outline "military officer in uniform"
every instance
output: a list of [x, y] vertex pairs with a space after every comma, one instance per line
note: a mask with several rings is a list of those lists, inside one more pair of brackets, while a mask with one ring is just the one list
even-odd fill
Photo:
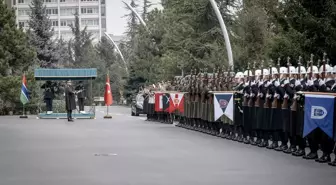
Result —
[[243, 123], [243, 110], [242, 106], [243, 100], [243, 91], [245, 83], [244, 78], [244, 73], [242, 72], [237, 72], [235, 76], [235, 80], [238, 86], [234, 87], [235, 95], [234, 93], [235, 107], [234, 118], [234, 122], [236, 129], [237, 137], [235, 140], [239, 142], [243, 142], [243, 127], [242, 129]]
[[77, 96], [79, 109], [80, 113], [85, 113], [84, 108], [84, 103], [85, 97], [84, 90], [84, 86], [82, 81], [80, 81], [78, 85], [77, 85], [75, 89], [78, 93]]
[[72, 84], [73, 83], [69, 80], [66, 85], [65, 92], [65, 99], [67, 114], [67, 118], [69, 122], [73, 122], [72, 111], [76, 109], [76, 105], [75, 96], [76, 93], [73, 88]]
[[55, 88], [56, 84], [51, 82], [52, 81], [47, 81], [46, 83], [41, 86], [41, 88], [45, 90], [44, 93], [44, 102], [46, 103], [47, 113], [48, 114], [52, 114], [53, 106], [53, 100], [55, 97]]

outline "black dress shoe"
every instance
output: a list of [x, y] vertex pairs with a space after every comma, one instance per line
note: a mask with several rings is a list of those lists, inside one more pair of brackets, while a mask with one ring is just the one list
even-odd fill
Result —
[[326, 154], [323, 154], [320, 158], [316, 159], [315, 161], [319, 163], [327, 163], [331, 162], [331, 160], [330, 155]]
[[239, 136], [237, 140], [238, 142], [242, 143], [243, 141], [243, 137]]
[[332, 162], [328, 163], [328, 165], [332, 166], [336, 166], [336, 159]]
[[249, 140], [245, 138], [244, 138], [243, 142], [245, 143], [243, 144], [250, 144], [250, 140]]
[[281, 144], [283, 145], [278, 146], [280, 147], [275, 148], [276, 151], [283, 151], [287, 149], [288, 147], [288, 146]]
[[303, 156], [304, 159], [310, 160], [314, 160], [318, 158], [318, 157], [317, 153], [313, 152], [312, 152], [307, 155]]
[[258, 147], [259, 147], [263, 148], [267, 146], [267, 145], [266, 141], [262, 141], [259, 145], [258, 143]]
[[300, 149], [299, 149], [291, 154], [294, 156], [300, 157], [305, 155], [305, 154], [304, 150]]
[[292, 152], [292, 147], [290, 147], [285, 150], [282, 151], [287, 154], [291, 154]]
[[269, 149], [273, 149], [278, 148], [278, 146], [277, 142], [273, 142], [273, 143], [265, 148]]
[[74, 120], [70, 118], [69, 120], [68, 118], [68, 122], [74, 122]]

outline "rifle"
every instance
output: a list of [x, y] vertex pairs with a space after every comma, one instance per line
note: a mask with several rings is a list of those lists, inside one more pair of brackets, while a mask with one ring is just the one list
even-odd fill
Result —
[[326, 77], [326, 60], [327, 54], [325, 53], [323, 53], [323, 58], [322, 62], [323, 68], [322, 77], [323, 81]]
[[[244, 95], [242, 106], [247, 106], [248, 104], [248, 98], [245, 96]], [[249, 77], [250, 67], [250, 63], [248, 63], [247, 70], [247, 80], [250, 81], [250, 75]]]
[[[271, 104], [270, 100], [271, 99], [266, 97], [264, 105], [264, 108], [270, 108], [270, 104]], [[268, 78], [268, 81], [271, 81], [272, 73], [272, 65], [273, 61], [271, 58], [269, 66], [270, 70], [270, 74]], [[268, 94], [269, 94], [268, 90], [267, 93]]]
[[[251, 107], [253, 107], [253, 102], [254, 104], [253, 97], [250, 97], [248, 102], [248, 106]], [[254, 76], [254, 80], [255, 80], [255, 76], [256, 62], [254, 61], [253, 65], [252, 76]], [[250, 80], [249, 85], [250, 90], [252, 90], [251, 87], [251, 82]]]
[[[278, 98], [274, 98], [273, 102], [272, 103], [272, 108], [277, 108], [279, 103]], [[279, 57], [278, 60], [278, 64], [277, 62], [278, 72], [280, 72], [280, 63], [281, 59]], [[279, 79], [275, 79], [278, 80], [279, 82]]]
[[[289, 101], [289, 97], [286, 97], [286, 99], [285, 97], [282, 105], [282, 109], [288, 109]], [[287, 57], [287, 70], [288, 68], [287, 80], [289, 80], [289, 75], [291, 63], [290, 62], [290, 57]]]
[[[296, 79], [296, 80], [300, 80], [301, 74], [301, 62], [302, 58], [303, 57], [299, 56], [298, 67], [298, 75]], [[293, 101], [293, 103], [291, 107], [291, 111], [297, 111], [298, 103], [296, 98], [294, 98]]]
[[[261, 105], [260, 101], [261, 97], [258, 95], [257, 94], [257, 98], [255, 102], [255, 107], [260, 107], [261, 106], [260, 103]], [[262, 59], [261, 66], [261, 70], [262, 68], [261, 73], [261, 77], [259, 79], [259, 81], [261, 81], [260, 79], [263, 79], [263, 66], [264, 62]], [[260, 90], [259, 88], [258, 93]], [[260, 82], [258, 82], [260, 83], [262, 82]]]
[[313, 62], [314, 56], [315, 55], [311, 54], [310, 67], [310, 80], [312, 80], [313, 76]]

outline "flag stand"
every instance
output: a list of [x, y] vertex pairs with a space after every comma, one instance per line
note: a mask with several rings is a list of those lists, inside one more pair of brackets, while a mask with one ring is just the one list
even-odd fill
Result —
[[112, 117], [113, 116], [109, 115], [109, 108], [108, 107], [110, 106], [106, 106], [107, 108], [107, 113], [104, 117], [104, 119], [112, 119]]
[[19, 117], [22, 118], [28, 118], [27, 114], [26, 116], [25, 113], [25, 105], [23, 103], [23, 112], [21, 116]]

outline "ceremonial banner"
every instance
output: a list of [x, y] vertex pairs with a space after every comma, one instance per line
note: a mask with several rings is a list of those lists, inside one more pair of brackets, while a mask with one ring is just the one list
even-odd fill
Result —
[[214, 119], [215, 121], [219, 119], [223, 114], [233, 121], [234, 115], [234, 102], [233, 93], [214, 93]]
[[331, 138], [333, 138], [333, 125], [334, 103], [334, 96], [324, 95], [305, 95], [304, 122], [303, 137], [307, 136], [310, 133], [317, 128], [319, 128], [324, 132]]
[[162, 102], [163, 110], [164, 112], [168, 112], [171, 113], [170, 109], [171, 110], [172, 109], [171, 106], [173, 106], [171, 102], [170, 95], [169, 93], [164, 93], [162, 96]]
[[170, 100], [172, 107], [171, 105], [170, 111], [173, 112], [174, 110], [178, 110], [180, 113], [184, 113], [184, 93], [170, 93], [171, 102]]
[[156, 112], [160, 112], [163, 111], [163, 104], [162, 99], [163, 93], [161, 93], [157, 92], [156, 94], [155, 92], [155, 99], [154, 97], [155, 105], [155, 110]]

